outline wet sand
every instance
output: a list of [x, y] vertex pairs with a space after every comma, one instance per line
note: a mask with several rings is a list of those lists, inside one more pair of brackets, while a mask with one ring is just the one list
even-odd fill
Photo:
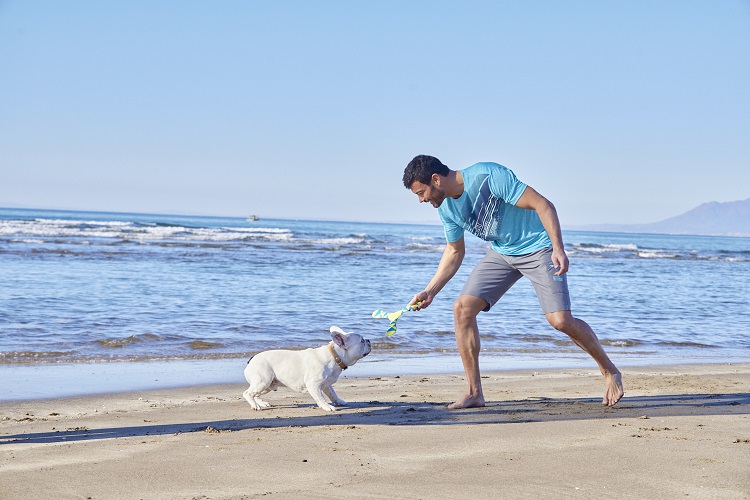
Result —
[[281, 389], [264, 397], [275, 407], [255, 412], [241, 397], [244, 384], [230, 384], [64, 398], [0, 403], [0, 498], [91, 498], [95, 499], [170, 498], [526, 498], [750, 498], [750, 364], [708, 364], [624, 369], [625, 398], [613, 409], [601, 406], [602, 378], [594, 370], [502, 371], [482, 375], [487, 407], [453, 411], [446, 408], [465, 388], [464, 376], [448, 374], [343, 377], [336, 385], [337, 393], [351, 405], [332, 414], [315, 407], [309, 395]]

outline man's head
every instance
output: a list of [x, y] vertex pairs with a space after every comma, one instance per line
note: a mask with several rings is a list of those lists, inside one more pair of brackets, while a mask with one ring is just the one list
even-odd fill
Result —
[[419, 155], [410, 161], [404, 171], [403, 180], [404, 186], [418, 196], [420, 203], [425, 202], [429, 202], [436, 208], [440, 206], [446, 197], [445, 189], [441, 186], [451, 170], [438, 159], [434, 157], [426, 155]]

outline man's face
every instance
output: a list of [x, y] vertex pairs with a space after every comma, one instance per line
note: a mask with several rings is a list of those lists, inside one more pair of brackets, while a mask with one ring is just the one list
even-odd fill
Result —
[[413, 193], [417, 195], [420, 203], [425, 202], [429, 202], [436, 208], [440, 206], [446, 197], [446, 193], [440, 186], [440, 181], [437, 175], [435, 173], [430, 184], [426, 184], [416, 181], [412, 184], [411, 189]]

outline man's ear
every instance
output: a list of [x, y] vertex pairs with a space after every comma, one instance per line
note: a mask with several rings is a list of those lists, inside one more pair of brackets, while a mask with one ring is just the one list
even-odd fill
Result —
[[433, 173], [431, 177], [431, 180], [434, 186], [439, 187], [441, 182], [441, 178], [439, 174], [435, 173]]

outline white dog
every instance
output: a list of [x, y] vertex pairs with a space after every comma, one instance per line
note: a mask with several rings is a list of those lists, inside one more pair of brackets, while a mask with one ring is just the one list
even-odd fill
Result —
[[[371, 342], [359, 335], [345, 332], [336, 326], [330, 328], [332, 340], [329, 344], [316, 348], [309, 348], [301, 351], [281, 350], [264, 351], [251, 358], [243, 373], [250, 386], [242, 395], [254, 409], [259, 410], [271, 405], [258, 397], [282, 386], [302, 392], [307, 390], [320, 408], [326, 411], [335, 411], [335, 407], [346, 404], [334, 391], [332, 386], [338, 379], [342, 371], [371, 352]], [[327, 403], [323, 395], [328, 397], [332, 404]]]

